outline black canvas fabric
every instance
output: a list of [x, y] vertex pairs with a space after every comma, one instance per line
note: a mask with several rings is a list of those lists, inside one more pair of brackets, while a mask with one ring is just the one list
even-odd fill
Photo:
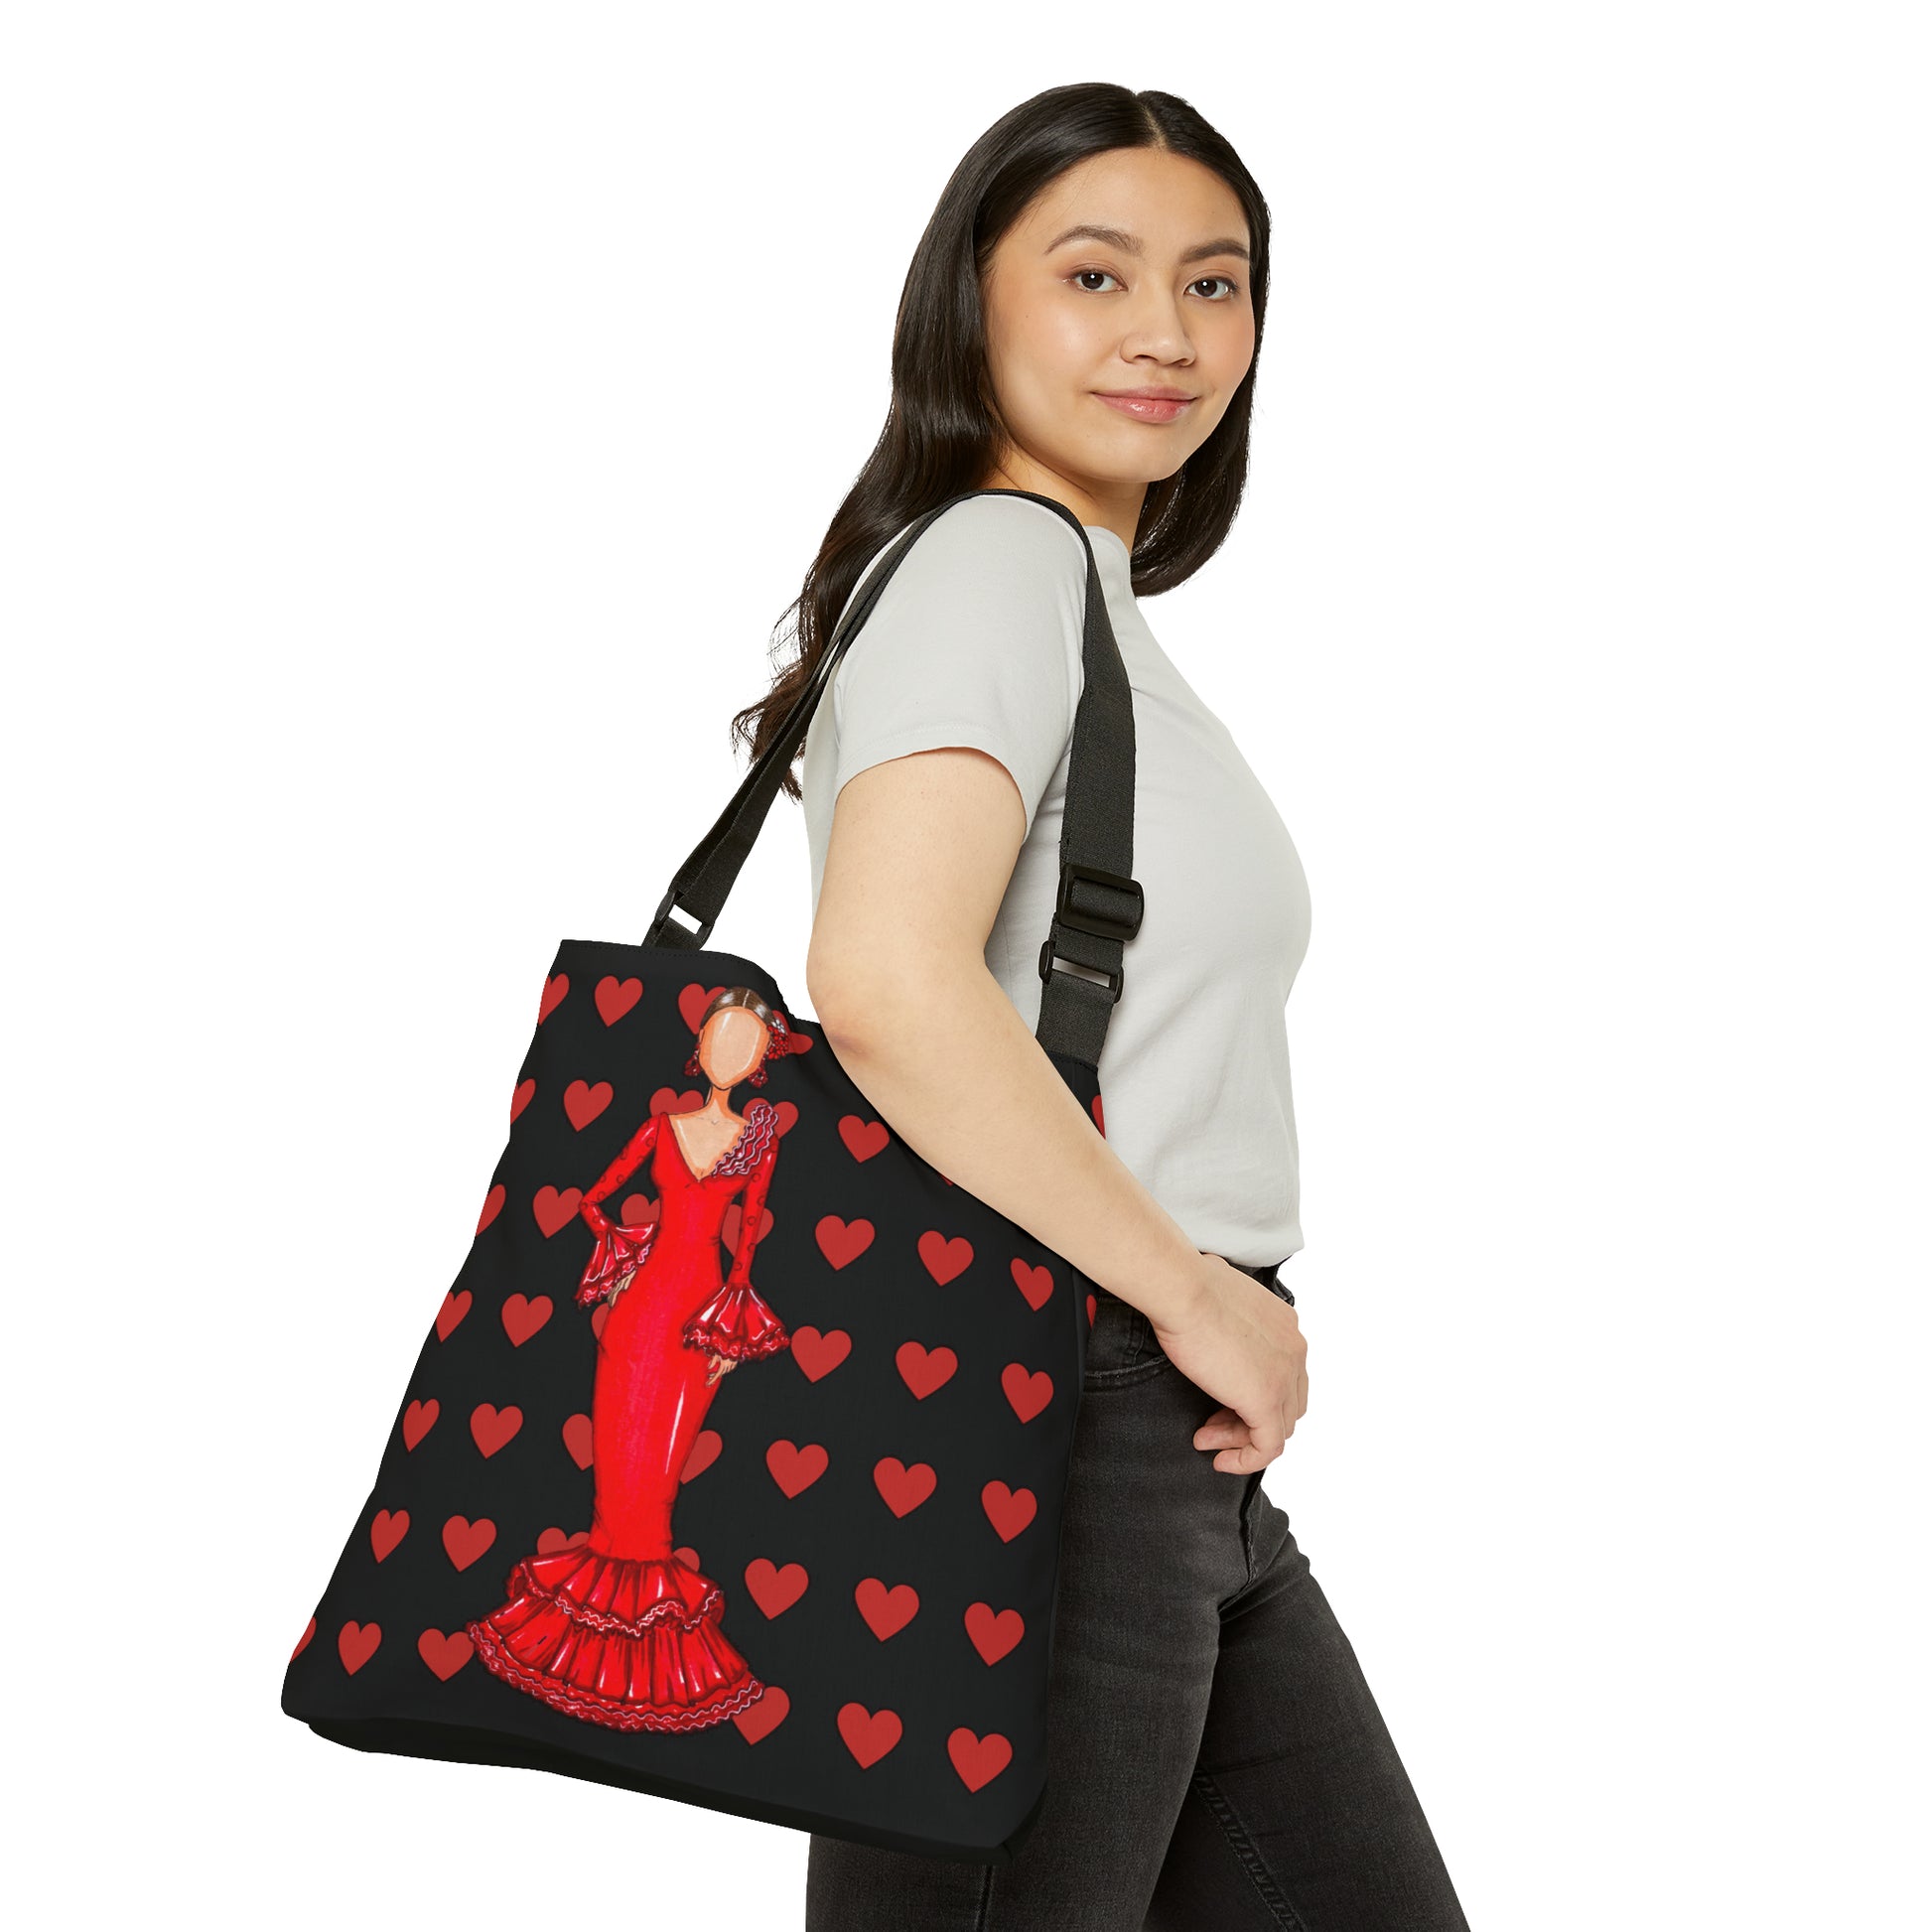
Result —
[[[673, 881], [642, 944], [565, 940], [545, 974], [532, 1040], [510, 1085], [511, 1125], [461, 1269], [439, 1302], [378, 1458], [374, 1482], [285, 1673], [281, 1708], [325, 1737], [356, 1749], [542, 1769], [894, 1850], [992, 1863], [1010, 1862], [1037, 1817], [1046, 1781], [1045, 1717], [1060, 1522], [1096, 1285], [904, 1145], [846, 1076], [827, 1041], [756, 960], [706, 943], [836, 664], [912, 541], [956, 496], [917, 519], [876, 563], [779, 733]], [[504, 1677], [480, 1654], [508, 1595], [589, 1556], [600, 1462], [592, 1402], [616, 1303], [583, 1304], [579, 1292], [599, 1242], [583, 1199], [649, 1119], [698, 1106], [711, 1084], [692, 1059], [700, 1022], [726, 990], [780, 1020], [759, 1089], [730, 1100], [764, 1136], [763, 1191], [660, 1148], [603, 1201], [601, 1210], [632, 1236], [653, 1225], [652, 1163], [678, 1158], [677, 1185], [735, 1191], [715, 1241], [722, 1274], [751, 1243], [750, 1286], [783, 1324], [784, 1345], [719, 1374], [691, 1455], [676, 1468], [671, 1568], [715, 1584], [708, 1623], [677, 1638], [633, 1601], [536, 1603], [569, 1623], [574, 1656], [689, 1655], [719, 1632], [756, 1678], [751, 1702], [717, 1716], [639, 1683], [585, 1715]], [[1064, 506], [1035, 495], [1078, 530], [1088, 558], [1083, 683], [1070, 756], [1059, 905], [1042, 945], [1041, 1046], [1103, 1133], [1098, 1065], [1141, 900], [1131, 875], [1135, 749], [1131, 698], [1087, 536]], [[622, 1294], [659, 1293], [648, 1261]]]

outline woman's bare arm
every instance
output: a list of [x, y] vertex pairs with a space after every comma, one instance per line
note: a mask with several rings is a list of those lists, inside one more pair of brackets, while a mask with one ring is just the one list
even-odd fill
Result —
[[924, 751], [872, 765], [847, 781], [836, 802], [806, 969], [811, 1005], [842, 1066], [912, 1150], [1164, 1327], [1184, 1325], [1195, 1303], [1235, 1269], [1201, 1253], [1105, 1142], [984, 962], [985, 945], [1024, 838], [1022, 797], [1004, 764], [979, 750], [961, 747]]

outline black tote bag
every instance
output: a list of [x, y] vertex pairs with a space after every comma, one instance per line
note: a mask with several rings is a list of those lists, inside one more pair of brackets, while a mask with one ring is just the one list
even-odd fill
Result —
[[[913, 1854], [993, 1864], [1011, 1861], [1038, 1817], [1046, 1780], [1045, 1719], [1061, 1516], [1094, 1296], [1086, 1277], [899, 1142], [761, 966], [705, 944], [842, 653], [918, 534], [952, 502], [983, 493], [1027, 494], [1067, 519], [1088, 551], [1083, 685], [1072, 734], [1057, 905], [1041, 948], [1040, 1045], [1103, 1133], [1098, 1065], [1142, 899], [1133, 878], [1134, 714], [1090, 543], [1071, 511], [1035, 492], [968, 490], [919, 517], [878, 559], [771, 744], [674, 879], [641, 945], [564, 940], [545, 978], [532, 1041], [512, 1085], [509, 1132], [461, 1270], [436, 1309], [361, 1511], [287, 1668], [281, 1708], [328, 1739], [362, 1750], [545, 1770]], [[744, 1124], [728, 1144], [688, 1145], [677, 1126], [717, 1085]]]

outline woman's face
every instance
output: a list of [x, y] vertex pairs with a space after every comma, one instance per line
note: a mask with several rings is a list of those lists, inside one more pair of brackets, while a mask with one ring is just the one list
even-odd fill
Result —
[[[1009, 440], [996, 483], [1031, 488], [1054, 482], [1087, 500], [1084, 504], [1126, 518], [1129, 547], [1147, 484], [1172, 476], [1214, 430], [1252, 364], [1256, 332], [1248, 285], [1248, 228], [1239, 201], [1219, 176], [1199, 163], [1157, 149], [1120, 149], [1088, 158], [1049, 183], [996, 246], [984, 282], [989, 363], [997, 407]], [[1173, 400], [1136, 401], [1136, 392], [1166, 393]]]
[[745, 1007], [725, 1007], [714, 1014], [704, 1027], [698, 1045], [699, 1064], [715, 1087], [732, 1088], [754, 1071], [764, 1056], [769, 1031], [756, 1013]]

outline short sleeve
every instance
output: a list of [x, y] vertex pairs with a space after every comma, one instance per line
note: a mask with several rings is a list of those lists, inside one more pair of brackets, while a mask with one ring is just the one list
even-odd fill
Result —
[[854, 774], [877, 763], [926, 750], [963, 745], [989, 754], [1010, 772], [1022, 797], [1028, 830], [1069, 744], [1083, 679], [1082, 645], [1087, 580], [1086, 550], [1081, 538], [1058, 513], [1023, 497], [978, 495], [954, 504], [928, 525], [906, 553], [839, 663], [831, 694], [837, 733], [833, 798]]

